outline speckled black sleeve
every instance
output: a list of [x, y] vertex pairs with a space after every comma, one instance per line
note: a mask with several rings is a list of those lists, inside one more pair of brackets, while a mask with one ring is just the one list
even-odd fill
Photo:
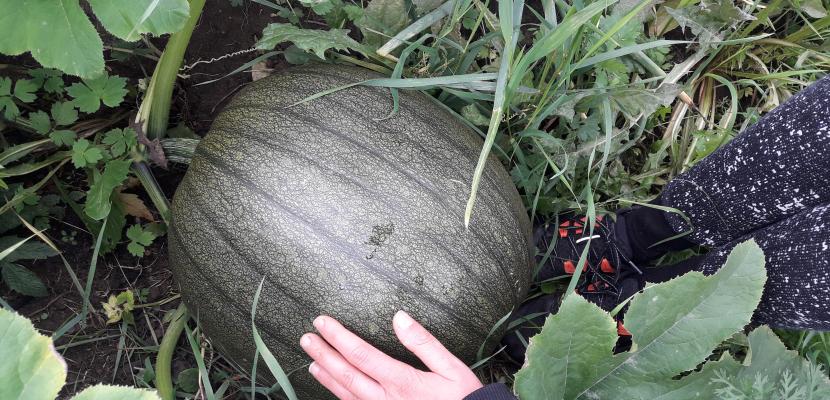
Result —
[[[830, 203], [830, 75], [808, 87], [765, 116], [760, 121], [737, 136], [732, 142], [721, 148], [669, 183], [662, 195], [663, 203], [683, 211], [690, 219], [694, 229], [689, 238], [697, 243], [713, 246], [724, 245], [748, 233], [822, 204]], [[688, 230], [687, 222], [677, 215], [673, 214], [668, 217], [671, 225], [678, 233]]]
[[466, 400], [517, 400], [517, 398], [513, 395], [508, 387], [500, 383], [494, 383], [486, 386], [470, 394], [463, 399]]
[[753, 318], [755, 322], [779, 328], [830, 330], [830, 254], [830, 203], [802, 211], [795, 215], [737, 239], [712, 251], [703, 257], [697, 269], [707, 274], [713, 273], [723, 265], [729, 253], [735, 245], [750, 238], [755, 240], [765, 253], [768, 277], [761, 302]]

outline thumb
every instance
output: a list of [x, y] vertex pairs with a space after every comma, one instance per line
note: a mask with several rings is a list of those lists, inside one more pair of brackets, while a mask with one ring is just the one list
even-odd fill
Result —
[[449, 379], [454, 379], [458, 377], [461, 371], [468, 371], [467, 366], [450, 352], [427, 330], [404, 311], [398, 311], [393, 318], [393, 326], [396, 334], [402, 344], [422, 361], [431, 371]]

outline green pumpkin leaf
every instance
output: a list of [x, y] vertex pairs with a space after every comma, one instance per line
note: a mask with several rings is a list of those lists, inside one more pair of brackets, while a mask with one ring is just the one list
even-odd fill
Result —
[[30, 51], [34, 59], [44, 66], [59, 69], [69, 74], [89, 78], [100, 74], [104, 71], [103, 44], [94, 27], [80, 6], [78, 0], [38, 0], [34, 1], [0, 0], [0, 54], [17, 55]]
[[189, 4], [187, 0], [87, 0], [91, 6], [96, 16], [101, 22], [105, 29], [116, 36], [127, 41], [136, 41], [140, 39], [142, 33], [150, 33], [157, 36], [177, 31], [181, 29], [189, 16]]
[[[34, 0], [30, 1], [0, 0], [0, 53], [18, 55], [28, 51], [42, 66], [60, 69], [66, 73], [88, 79], [101, 75], [104, 71], [103, 44], [95, 28], [77, 0]], [[142, 33], [160, 34], [174, 32], [181, 29], [189, 15], [189, 6], [187, 0], [88, 0], [94, 12], [104, 27], [120, 39], [137, 41]], [[61, 88], [54, 79], [46, 90], [56, 92]]]
[[562, 303], [557, 314], [548, 317], [541, 332], [532, 338], [526, 354], [525, 366], [516, 374], [514, 386], [522, 399], [542, 398], [539, 394], [555, 388], [553, 399], [570, 399], [596, 380], [598, 371], [592, 367], [610, 356], [618, 337], [615, 323], [606, 312], [579, 296], [568, 296]]
[[129, 128], [120, 129], [116, 128], [105, 133], [105, 136], [102, 142], [110, 146], [110, 151], [113, 157], [117, 157], [125, 153], [137, 145], [137, 134], [133, 129]]
[[51, 339], [37, 332], [29, 320], [13, 312], [0, 308], [0, 367], [0, 398], [5, 399], [35, 400], [56, 398], [66, 379], [66, 367], [64, 362], [54, 350]]
[[72, 159], [73, 165], [77, 168], [82, 168], [88, 165], [94, 165], [104, 157], [100, 149], [96, 147], [91, 147], [91, 143], [85, 139], [80, 139], [73, 144], [72, 149]]
[[58, 126], [66, 126], [71, 124], [77, 121], [78, 117], [78, 113], [73, 104], [67, 101], [68, 102], [57, 102], [52, 105], [51, 110], [51, 114], [52, 118]]
[[409, 25], [410, 21], [406, 4], [404, 0], [371, 0], [365, 8], [362, 16], [359, 20], [355, 21], [355, 25], [359, 27], [364, 37], [364, 42], [370, 46], [376, 48], [381, 46], [388, 41], [395, 35]]
[[107, 217], [111, 208], [111, 203], [110, 198], [114, 189], [122, 184], [126, 179], [130, 169], [131, 161], [127, 160], [111, 160], [105, 164], [104, 172], [97, 177], [87, 193], [85, 208], [85, 213], [94, 220], [101, 220]]
[[362, 46], [348, 36], [349, 31], [341, 29], [333, 29], [326, 31], [322, 30], [302, 29], [291, 24], [279, 23], [271, 23], [263, 31], [263, 37], [256, 43], [256, 48], [262, 50], [272, 50], [279, 44], [286, 42], [292, 42], [299, 48], [306, 51], [311, 51], [320, 58], [325, 58], [324, 54], [326, 50], [332, 49], [337, 50], [359, 50]]
[[[66, 364], [54, 348], [52, 339], [39, 333], [28, 319], [4, 308], [0, 308], [0, 382], [0, 399], [32, 400], [55, 399], [66, 381]], [[154, 391], [120, 386], [96, 385], [83, 390], [71, 400], [160, 400]]]
[[6, 284], [13, 290], [23, 295], [37, 297], [43, 297], [48, 295], [48, 291], [45, 285], [38, 276], [28, 269], [17, 264], [6, 262], [5, 259], [2, 263], [2, 277]]
[[56, 130], [49, 134], [50, 139], [58, 146], [72, 146], [75, 142], [76, 137], [77, 137], [75, 132], [71, 130]]
[[[540, 334], [530, 340], [525, 364], [518, 374], [514, 388], [523, 400], [546, 399], [597, 398], [652, 398], [668, 391], [686, 390], [692, 387], [672, 379], [679, 374], [693, 369], [709, 355], [715, 347], [748, 323], [760, 299], [766, 279], [763, 253], [753, 240], [735, 246], [722, 269], [709, 277], [695, 271], [667, 282], [651, 286], [633, 297], [624, 321], [627, 329], [632, 333], [633, 345], [631, 351], [614, 355], [608, 350], [614, 341], [615, 329], [611, 317], [590, 304], [569, 298], [564, 301], [556, 316], [549, 318]], [[593, 344], [598, 348], [582, 349], [585, 342]], [[567, 372], [560, 375], [554, 371]]]
[[42, 111], [36, 111], [28, 114], [29, 121], [31, 126], [36, 132], [40, 134], [45, 135], [49, 133], [52, 127], [50, 117], [46, 112]]
[[89, 387], [70, 399], [73, 400], [159, 400], [158, 395], [153, 391], [123, 386], [99, 385]]
[[82, 83], [75, 83], [67, 89], [67, 93], [74, 98], [73, 105], [81, 111], [85, 113], [93, 113], [99, 110], [101, 102], [110, 107], [116, 107], [123, 101], [124, 97], [127, 93], [126, 84], [126, 79], [118, 76], [107, 76], [106, 75], [93, 79], [84, 79]]

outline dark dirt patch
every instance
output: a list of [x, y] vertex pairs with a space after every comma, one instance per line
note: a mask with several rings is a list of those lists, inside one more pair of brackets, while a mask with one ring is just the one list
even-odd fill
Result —
[[[242, 7], [232, 7], [228, 1], [210, 1], [205, 7], [202, 17], [192, 37], [185, 56], [185, 65], [194, 67], [185, 71], [189, 78], [183, 81], [184, 90], [178, 91], [174, 103], [175, 109], [171, 111], [171, 121], [184, 120], [198, 133], [206, 133], [216, 114], [233, 96], [238, 90], [251, 81], [250, 71], [239, 73], [206, 85], [194, 86], [199, 83], [221, 78], [259, 55], [256, 51], [245, 51], [252, 48], [260, 36], [263, 28], [269, 23], [278, 21], [269, 8], [246, 1]], [[284, 61], [271, 61], [268, 67], [279, 68]], [[227, 55], [239, 52], [231, 57]], [[210, 60], [225, 57], [217, 61]]]
[[[127, 385], [137, 385], [133, 378], [147, 357], [154, 361], [154, 352], [166, 325], [161, 320], [165, 311], [177, 305], [177, 300], [159, 306], [143, 308], [133, 312], [137, 323], [122, 334], [119, 324], [107, 324], [101, 305], [109, 296], [129, 289], [141, 294], [145, 303], [159, 302], [174, 296], [176, 291], [167, 264], [166, 244], [163, 238], [153, 245], [141, 259], [129, 255], [122, 247], [114, 253], [99, 258], [93, 282], [90, 300], [94, 310], [86, 320], [70, 330], [56, 342], [56, 346], [67, 362], [68, 370], [67, 385], [61, 394], [67, 396], [95, 383], [111, 383]], [[49, 286], [50, 296], [42, 298], [20, 297], [6, 291], [1, 293], [19, 313], [32, 319], [35, 325], [45, 333], [53, 332], [66, 322], [81, 312], [82, 299], [59, 256], [27, 265]], [[75, 228], [82, 225], [73, 214], [64, 221], [55, 221], [49, 233], [60, 248], [82, 285], [86, 283], [93, 252], [94, 239], [88, 232]], [[77, 229], [76, 245], [60, 241], [60, 230], [70, 232]], [[119, 343], [123, 335], [123, 351], [120, 362], [116, 363]]]

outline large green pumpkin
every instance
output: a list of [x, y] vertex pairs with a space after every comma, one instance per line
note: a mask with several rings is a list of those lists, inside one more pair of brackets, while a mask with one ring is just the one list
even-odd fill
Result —
[[251, 368], [254, 351], [250, 312], [254, 292], [264, 276], [265, 282], [256, 321], [266, 343], [287, 371], [301, 368], [290, 378], [306, 399], [328, 397], [302, 366], [309, 362], [298, 343], [302, 333], [313, 331], [312, 320], [321, 313], [333, 316], [377, 347], [403, 360], [413, 359], [398, 342], [391, 328], [392, 315], [402, 308], [419, 320], [459, 357], [471, 363], [492, 326], [523, 298], [529, 285], [531, 270], [529, 221], [512, 181], [495, 156], [487, 162], [469, 228], [465, 228], [463, 215], [475, 164], [483, 142], [476, 133], [421, 92], [401, 91], [399, 111], [388, 119], [393, 103], [388, 89], [357, 86], [295, 106], [288, 106], [316, 92], [380, 76], [362, 69], [337, 65], [318, 65], [287, 70], [253, 83], [236, 96], [214, 122], [208, 135], [201, 141], [173, 201], [169, 241], [171, 266], [186, 303], [215, 347], [245, 369]]

